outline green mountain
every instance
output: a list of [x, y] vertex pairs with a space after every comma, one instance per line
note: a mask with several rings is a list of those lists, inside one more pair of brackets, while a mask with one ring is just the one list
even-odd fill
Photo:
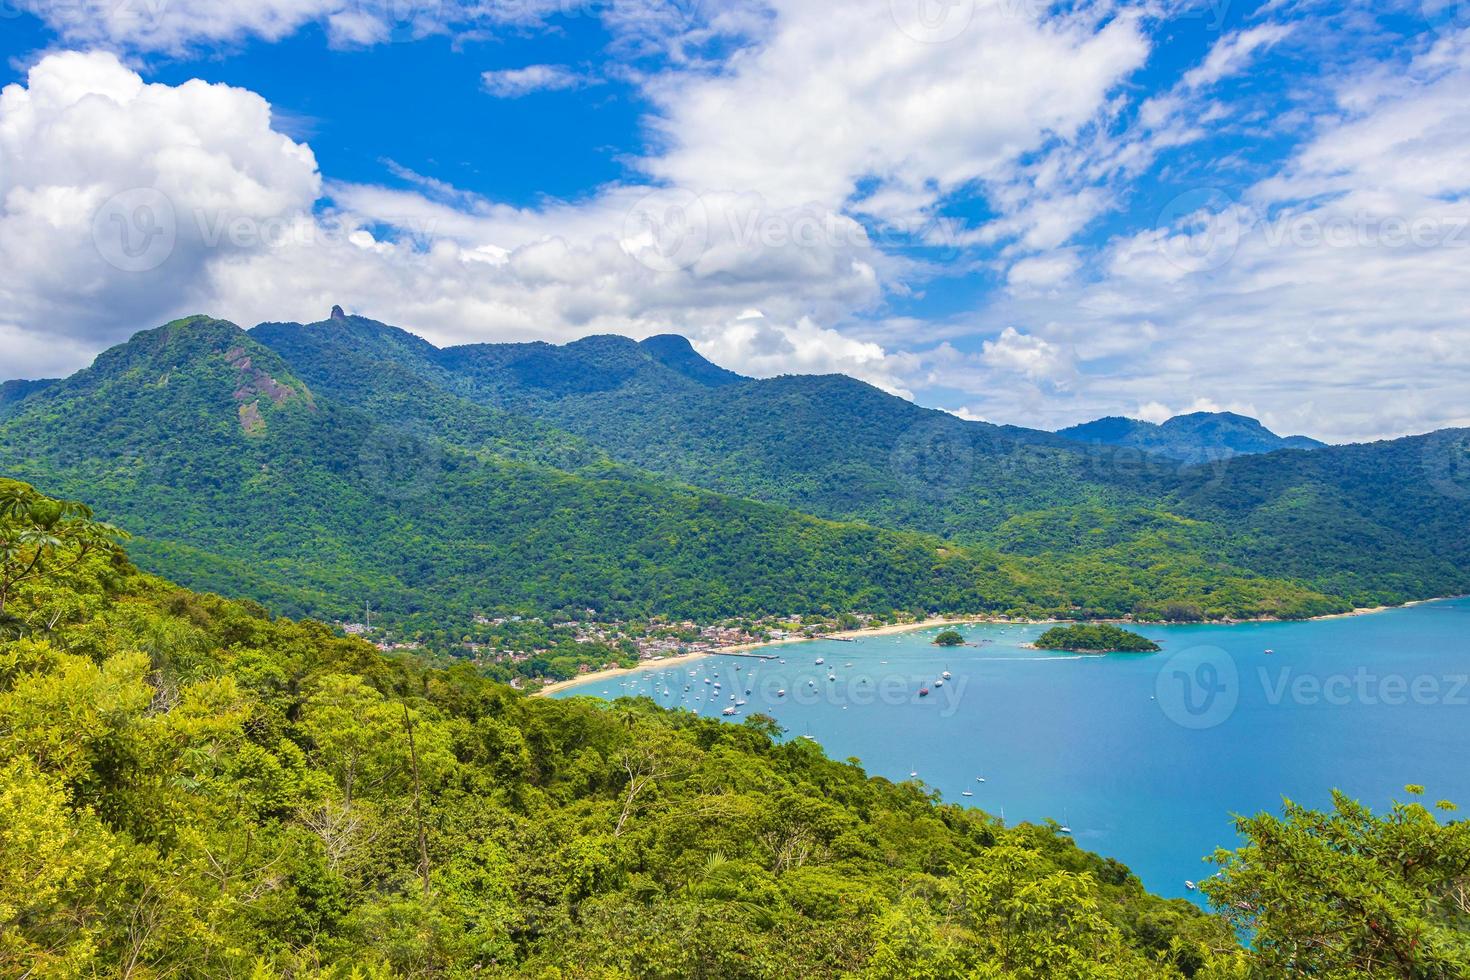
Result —
[[[1038, 548], [1005, 555], [985, 543], [958, 543], [930, 534], [813, 517], [786, 507], [700, 489], [616, 463], [582, 437], [475, 400], [476, 385], [457, 380], [403, 332], [365, 322], [332, 319], [312, 330], [320, 355], [309, 358], [273, 336], [284, 356], [232, 325], [198, 316], [143, 333], [100, 357], [92, 367], [35, 395], [0, 425], [0, 470], [55, 492], [90, 499], [105, 517], [131, 529], [148, 529], [132, 547], [140, 562], [195, 587], [248, 594], [290, 613], [346, 617], [368, 600], [384, 615], [450, 629], [477, 613], [592, 608], [608, 616], [677, 615], [707, 619], [740, 614], [902, 609], [1120, 614], [1172, 600], [1194, 603], [1212, 615], [1305, 614], [1339, 608], [1343, 602], [1294, 582], [1273, 581], [1204, 554], [1191, 542], [1209, 529], [1174, 517], [1075, 556]], [[744, 388], [665, 347], [657, 353], [625, 342], [605, 346], [623, 357], [612, 372], [682, 378], [689, 387]], [[517, 367], [544, 384], [598, 383], [587, 375], [548, 368]]]
[[[1054, 579], [1081, 609], [1120, 608], [1106, 574], [1075, 571], [1081, 557], [1128, 580], [1171, 572], [1202, 581], [1222, 567], [1290, 578], [1351, 603], [1367, 605], [1470, 591], [1463, 530], [1470, 526], [1470, 481], [1464, 478], [1457, 434], [1303, 451], [1223, 455], [1194, 466], [1126, 446], [1084, 445], [1056, 434], [968, 421], [920, 407], [844, 376], [791, 376], [764, 380], [738, 379], [668, 338], [593, 337], [568, 344], [487, 344], [438, 349], [397, 328], [349, 317], [320, 324], [266, 324], [252, 332], [321, 390], [350, 401], [359, 398], [353, 379], [388, 361], [418, 386], [531, 417], [579, 434], [618, 461], [687, 484], [789, 507], [827, 518], [928, 532], [954, 542], [1069, 567], [1075, 572]], [[1158, 429], [1233, 449], [1284, 441], [1239, 415], [1184, 416]], [[1175, 596], [1181, 590], [1150, 579], [1143, 588]], [[678, 349], [674, 366], [656, 352]]]
[[0, 471], [94, 504], [106, 519], [145, 532], [132, 549], [141, 563], [193, 587], [250, 595], [289, 613], [345, 618], [368, 601], [388, 617], [452, 631], [474, 613], [593, 609], [616, 618], [660, 614], [708, 619], [731, 615], [905, 609], [1095, 616], [1299, 616], [1467, 590], [1466, 497], [1443, 492], [1458, 472], [1447, 455], [1443, 481], [1422, 479], [1427, 458], [1454, 438], [1240, 457], [1197, 468], [1024, 429], [970, 423], [919, 407], [842, 376], [743, 379], [706, 362], [679, 338], [591, 338], [572, 344], [481, 345], [440, 350], [398, 328], [340, 314], [314, 325], [264, 324], [250, 332], [200, 316], [140, 334], [73, 377], [26, 394], [0, 422]]
[[544, 343], [475, 345], [439, 350], [399, 329], [352, 317], [309, 324], [263, 324], [251, 336], [279, 353], [319, 391], [355, 405], [374, 404], [383, 388], [405, 383], [534, 418], [579, 435], [622, 462], [678, 481], [840, 520], [858, 520], [975, 541], [1014, 515], [1060, 505], [1150, 506], [1170, 484], [1176, 467], [1081, 446], [1045, 432], [963, 421], [947, 413], [925, 409], [846, 376], [795, 376], [764, 380], [743, 379], [704, 360], [682, 338], [656, 337], [640, 342], [613, 336], [593, 336], [560, 347]]
[[1272, 452], [1281, 449], [1318, 449], [1327, 444], [1304, 436], [1281, 437], [1264, 427], [1259, 421], [1233, 413], [1198, 412], [1174, 417], [1160, 424], [1120, 417], [1107, 417], [1060, 430], [1056, 434], [1075, 441], [1090, 444], [1133, 448], [1188, 463], [1202, 463], [1244, 455]]

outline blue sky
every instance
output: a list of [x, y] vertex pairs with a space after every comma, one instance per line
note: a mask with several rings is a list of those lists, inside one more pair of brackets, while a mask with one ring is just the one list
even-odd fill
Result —
[[239, 321], [320, 318], [334, 301], [444, 343], [680, 331], [711, 359], [751, 375], [840, 371], [961, 416], [1052, 428], [1108, 413], [1156, 419], [1199, 408], [1243, 410], [1279, 430], [1349, 441], [1470, 423], [1464, 400], [1470, 255], [1470, 19], [1450, 0], [1328, 4], [1302, 0], [1153, 0], [1143, 3], [1024, 0], [857, 0], [844, 6], [783, 0], [178, 0], [8, 0], [0, 19], [0, 353], [0, 376], [69, 373], [107, 346], [173, 315], [202, 310]]

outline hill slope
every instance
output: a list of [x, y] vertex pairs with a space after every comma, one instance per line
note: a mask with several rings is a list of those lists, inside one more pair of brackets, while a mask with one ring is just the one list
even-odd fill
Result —
[[[347, 617], [366, 601], [398, 619], [418, 614], [450, 630], [475, 613], [592, 608], [607, 616], [675, 615], [707, 619], [736, 614], [905, 609], [1118, 615], [1174, 601], [1194, 603], [1210, 615], [1300, 615], [1341, 609], [1344, 603], [1293, 582], [1269, 580], [1212, 557], [1198, 546], [1214, 532], [1202, 523], [1173, 519], [1122, 525], [1130, 534], [1089, 549], [1032, 548], [1007, 557], [982, 544], [957, 544], [931, 535], [811, 517], [790, 509], [668, 482], [608, 461], [579, 438], [456, 394], [431, 360], [411, 359], [412, 373], [392, 360], [413, 342], [388, 328], [328, 322], [318, 333], [340, 344], [330, 357], [286, 360], [229, 323], [196, 317], [144, 333], [101, 357], [93, 367], [40, 393], [0, 426], [0, 469], [58, 493], [89, 497], [103, 515], [126, 527], [153, 529], [133, 546], [140, 560], [193, 586], [252, 595], [283, 611]], [[679, 373], [643, 350], [616, 344], [628, 370]], [[746, 384], [698, 370], [682, 384], [735, 391]], [[551, 384], [601, 382], [553, 370]], [[550, 458], [571, 457], [574, 470], [547, 465]]]
[[[263, 326], [252, 332], [321, 390], [355, 401], [348, 348], [392, 352], [394, 367], [420, 384], [573, 431], [615, 459], [674, 480], [825, 516], [938, 534], [948, 540], [1074, 567], [1082, 555], [1128, 580], [1164, 570], [1207, 579], [1210, 568], [1253, 569], [1274, 577], [1286, 576], [1364, 606], [1470, 591], [1470, 565], [1462, 542], [1470, 538], [1470, 481], [1464, 480], [1454, 432], [1427, 440], [1240, 455], [1287, 442], [1239, 415], [1183, 416], [1155, 429], [1212, 449], [1219, 458], [1193, 466], [1124, 446], [1087, 446], [1051, 433], [971, 422], [921, 408], [842, 375], [740, 381], [682, 348], [676, 371], [649, 349], [673, 343], [598, 336], [559, 347], [546, 344], [474, 345], [440, 350], [398, 329], [349, 318], [324, 324]], [[1118, 608], [1106, 575], [1079, 573], [1061, 580], [1081, 608]], [[1443, 475], [1444, 494], [1426, 476], [1426, 466]]]
[[95, 552], [80, 565], [28, 582], [0, 626], [0, 863], [0, 976], [105, 976], [127, 961], [136, 975], [206, 977], [589, 976], [726, 978], [890, 976], [922, 947], [932, 976], [973, 976], [1014, 960], [1016, 980], [1055, 977], [1057, 964], [1087, 964], [1089, 976], [1176, 979], [1237, 948], [1227, 927], [1183, 901], [1154, 898], [1117, 862], [1084, 852], [1046, 826], [1006, 827], [978, 810], [936, 803], [918, 783], [896, 785], [829, 758], [806, 738], [784, 742], [768, 718], [730, 725], [632, 700], [616, 704], [526, 698], [462, 665], [439, 671], [415, 659], [384, 658], [364, 641], [335, 637], [319, 624], [268, 618], [257, 605], [190, 593], [134, 570], [123, 558]]

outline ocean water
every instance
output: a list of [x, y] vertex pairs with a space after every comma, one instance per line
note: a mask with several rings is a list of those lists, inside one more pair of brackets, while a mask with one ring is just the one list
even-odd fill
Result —
[[810, 735], [834, 758], [856, 757], [870, 773], [896, 780], [916, 778], [949, 800], [1004, 815], [1008, 823], [1054, 819], [1069, 826], [1078, 845], [1124, 861], [1157, 893], [1195, 898], [1183, 884], [1213, 873], [1203, 859], [1217, 847], [1238, 844], [1230, 815], [1280, 810], [1282, 797], [1325, 807], [1334, 787], [1379, 808], [1405, 796], [1404, 784], [1424, 784], [1428, 802], [1446, 798], [1470, 808], [1470, 599], [1458, 599], [1353, 617], [1298, 623], [1139, 627], [1162, 647], [1161, 653], [1079, 656], [1025, 648], [1045, 627], [986, 624], [959, 628], [969, 645], [946, 649], [932, 645], [936, 630], [768, 647], [781, 661], [714, 656], [680, 666], [585, 683], [556, 696], [650, 696], [660, 704], [715, 716], [741, 699], [734, 722], [757, 710], [775, 717], [793, 739]]

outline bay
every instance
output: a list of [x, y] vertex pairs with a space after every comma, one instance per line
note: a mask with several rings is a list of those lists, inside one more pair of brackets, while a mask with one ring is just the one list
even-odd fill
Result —
[[938, 629], [766, 647], [779, 660], [724, 656], [583, 683], [555, 696], [648, 696], [661, 705], [717, 716], [735, 706], [734, 723], [756, 711], [775, 717], [790, 738], [812, 737], [834, 758], [856, 758], [871, 774], [897, 780], [916, 778], [948, 800], [1003, 815], [1007, 822], [1055, 820], [1068, 826], [1079, 846], [1122, 860], [1159, 894], [1199, 898], [1184, 885], [1213, 871], [1202, 859], [1217, 847], [1237, 844], [1230, 815], [1279, 810], [1284, 796], [1312, 806], [1327, 806], [1334, 788], [1378, 808], [1405, 797], [1404, 784], [1424, 784], [1428, 802], [1444, 798], [1470, 807], [1470, 599], [1455, 599], [1348, 617], [1304, 622], [1136, 627], [1163, 647], [1157, 654], [1074, 655], [1029, 649], [1043, 626], [987, 624], [959, 627], [967, 646], [941, 649], [932, 643]]

